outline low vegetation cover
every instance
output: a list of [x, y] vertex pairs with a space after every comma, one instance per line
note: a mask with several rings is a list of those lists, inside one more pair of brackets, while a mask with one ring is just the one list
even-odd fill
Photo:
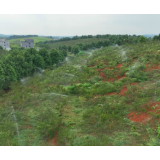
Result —
[[[112, 45], [103, 47], [97, 47], [86, 50], [81, 49], [76, 53], [64, 49], [58, 51], [54, 49], [51, 52], [44, 49], [37, 51], [33, 49], [21, 50], [14, 50], [5, 57], [5, 61], [1, 62], [1, 74], [6, 69], [13, 74], [3, 75], [7, 81], [8, 76], [14, 80], [8, 84], [10, 90], [2, 89], [0, 100], [0, 145], [38, 145], [83, 146], [121, 146], [160, 145], [160, 80], [160, 67], [159, 63], [160, 59], [160, 45], [159, 41], [147, 41], [139, 37], [139, 43], [131, 44], [125, 44], [120, 46], [116, 45]], [[27, 62], [28, 64], [27, 70], [20, 67]], [[44, 72], [40, 71], [44, 68]]]

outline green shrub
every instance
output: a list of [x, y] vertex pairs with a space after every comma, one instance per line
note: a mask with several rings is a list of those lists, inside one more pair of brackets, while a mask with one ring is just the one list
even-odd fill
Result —
[[54, 136], [56, 132], [59, 128], [61, 124], [61, 118], [51, 110], [50, 111], [46, 111], [40, 115], [41, 119], [41, 122], [40, 120], [37, 126], [37, 129], [41, 136], [45, 138], [49, 137], [50, 138], [54, 137]]

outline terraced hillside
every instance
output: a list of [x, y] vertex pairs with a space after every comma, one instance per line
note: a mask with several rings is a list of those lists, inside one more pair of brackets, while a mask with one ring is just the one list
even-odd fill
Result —
[[18, 82], [12, 83], [10, 92], [4, 92], [0, 100], [0, 145], [39, 145], [90, 146], [119, 146], [160, 145], [160, 80], [160, 46], [159, 42], [147, 42], [132, 45], [112, 46], [94, 50], [90, 50], [74, 55], [69, 53], [64, 62], [57, 67], [48, 69], [41, 73], [37, 73], [32, 77], [28, 77]]

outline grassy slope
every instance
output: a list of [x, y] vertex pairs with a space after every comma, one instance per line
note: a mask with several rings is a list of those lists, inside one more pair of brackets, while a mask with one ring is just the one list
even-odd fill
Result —
[[50, 46], [50, 49], [54, 48], [58, 49], [61, 44], [61, 46], [64, 45], [73, 47], [74, 46], [78, 43], [89, 44], [93, 42], [96, 43], [99, 41], [104, 41], [107, 39], [101, 38], [89, 38], [87, 39], [82, 39], [67, 41], [56, 42], [52, 43], [50, 42], [46, 43]]
[[[13, 46], [13, 47], [20, 47], [20, 41], [24, 41], [24, 39], [23, 38], [18, 38], [18, 39], [11, 39], [11, 40], [9, 40], [11, 46]], [[52, 40], [50, 38], [45, 38], [45, 37], [29, 37], [28, 39], [34, 39], [34, 43], [40, 42], [40, 41], [48, 41], [48, 40]], [[26, 38], [27, 39], [27, 38]]]
[[[156, 113], [160, 103], [160, 91], [159, 84], [154, 82], [159, 81], [160, 75], [159, 69], [155, 67], [159, 65], [160, 53], [159, 54], [160, 44], [157, 42], [132, 45], [117, 47], [108, 47], [95, 51], [91, 57], [86, 53], [77, 56], [69, 55], [69, 61], [64, 63], [59, 67], [52, 70], [46, 70], [42, 76], [36, 76], [29, 79], [22, 84], [16, 83], [11, 85], [12, 90], [6, 94], [4, 93], [2, 98], [0, 98], [0, 132], [0, 145], [18, 145], [15, 123], [11, 114], [11, 106], [14, 107], [19, 127], [21, 145], [108, 145], [160, 145], [160, 141], [158, 137], [157, 125], [160, 125], [160, 119], [159, 112]], [[52, 120], [57, 121], [58, 117], [62, 120], [60, 127], [51, 132], [50, 136], [46, 135], [47, 127], [53, 128], [57, 125], [51, 123]], [[132, 115], [126, 116], [134, 111], [136, 112], [135, 119], [140, 122], [131, 121]], [[127, 60], [122, 59], [121, 54], [124, 50], [126, 52]], [[54, 93], [68, 96], [66, 97], [53, 94], [42, 94], [44, 93]], [[137, 73], [134, 75], [124, 76], [127, 72], [132, 73]], [[39, 132], [37, 126], [43, 127], [43, 132]], [[128, 92], [124, 93], [122, 91], [125, 87], [126, 84]], [[143, 65], [148, 64], [152, 66], [147, 69]], [[141, 118], [146, 114], [150, 116], [146, 118]], [[137, 64], [134, 70], [130, 67]], [[139, 74], [142, 69], [144, 74]], [[142, 78], [147, 75], [147, 80]], [[86, 66], [84, 60], [88, 60]], [[154, 102], [154, 105], [146, 105]], [[82, 68], [77, 68], [79, 64]], [[139, 81], [134, 86], [135, 81]], [[117, 94], [108, 94], [113, 92]], [[68, 88], [68, 85], [73, 87]], [[73, 76], [66, 74], [73, 74]], [[51, 114], [51, 119], [49, 118]]]

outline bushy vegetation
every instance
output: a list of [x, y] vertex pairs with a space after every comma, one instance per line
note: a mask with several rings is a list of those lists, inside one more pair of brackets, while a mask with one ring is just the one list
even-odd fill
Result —
[[[127, 44], [119, 46], [111, 45], [100, 48], [85, 51], [83, 42], [69, 47], [66, 45], [61, 44], [61, 49], [58, 50], [54, 49], [49, 51], [44, 48], [38, 51], [34, 49], [16, 50], [11, 51], [6, 55], [1, 63], [0, 71], [1, 79], [4, 82], [2, 87], [9, 85], [10, 91], [2, 91], [0, 99], [0, 145], [39, 145], [90, 146], [103, 146], [154, 145], [160, 145], [159, 113], [160, 97], [159, 81], [160, 75], [159, 67], [160, 53], [160, 45], [158, 41], [150, 41], [133, 44]], [[40, 68], [44, 69], [44, 73], [35, 74]], [[148, 115], [147, 119], [142, 119], [141, 115], [145, 116]], [[75, 48], [79, 49], [76, 53], [72, 54], [76, 50]], [[103, 38], [97, 35], [96, 39]], [[25, 78], [20, 82], [17, 81], [22, 78]], [[14, 115], [17, 117], [15, 122]], [[18, 124], [18, 133], [16, 128]], [[85, 35], [84, 37], [80, 39], [85, 39]]]
[[63, 52], [60, 52], [54, 49], [49, 52], [45, 49], [43, 48], [38, 51], [36, 49], [32, 48], [24, 50], [21, 51], [19, 50], [14, 50], [10, 52], [0, 61], [0, 80], [1, 88], [6, 89], [7, 89], [12, 81], [18, 81], [22, 78], [28, 76], [32, 74], [40, 69], [41, 70], [47, 68], [47, 67], [55, 65], [59, 63], [63, 60], [66, 55], [66, 53], [64, 56]]

